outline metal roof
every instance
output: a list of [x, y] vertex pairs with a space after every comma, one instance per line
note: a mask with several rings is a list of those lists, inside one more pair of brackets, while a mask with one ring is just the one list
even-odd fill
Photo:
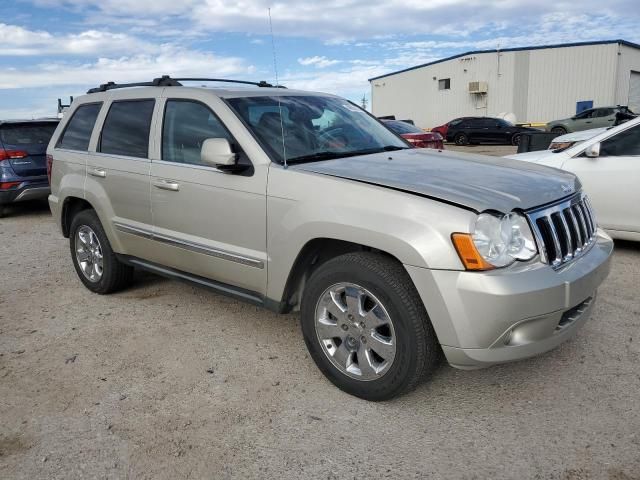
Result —
[[598, 45], [613, 44], [618, 44], [627, 46], [633, 48], [640, 49], [640, 45], [635, 43], [620, 39], [615, 40], [609, 40], [571, 43], [548, 45], [544, 45], [498, 49], [469, 51], [464, 53], [458, 54], [442, 59], [396, 71], [368, 79], [369, 82], [401, 73], [441, 63], [463, 57], [473, 55], [489, 53], [508, 52], [531, 50], [551, 49], [560, 48]]

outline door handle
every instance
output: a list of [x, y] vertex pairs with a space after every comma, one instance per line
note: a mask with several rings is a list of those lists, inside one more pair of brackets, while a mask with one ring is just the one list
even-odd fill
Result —
[[106, 176], [106, 172], [104, 169], [100, 168], [94, 168], [88, 172], [89, 174], [90, 175], [101, 178], [105, 178]]
[[160, 189], [172, 191], [179, 191], [179, 183], [169, 180], [160, 180], [158, 181], [152, 182], [154, 186]]

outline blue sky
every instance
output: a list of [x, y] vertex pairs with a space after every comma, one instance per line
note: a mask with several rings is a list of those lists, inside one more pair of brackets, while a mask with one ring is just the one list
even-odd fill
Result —
[[389, 0], [382, 2], [358, 0], [327, 0], [316, 2], [241, 0], [234, 2], [215, 0], [0, 0], [0, 118], [36, 117], [55, 114], [57, 98], [82, 94], [88, 88], [107, 81], [123, 82], [148, 80], [160, 75], [222, 77], [274, 81], [273, 59], [267, 9], [271, 7], [280, 82], [291, 87], [336, 93], [357, 101], [370, 94], [367, 78], [474, 49], [487, 49], [619, 38], [640, 43], [640, 3], [636, 0], [572, 0], [489, 0], [485, 1], [453, 0]]

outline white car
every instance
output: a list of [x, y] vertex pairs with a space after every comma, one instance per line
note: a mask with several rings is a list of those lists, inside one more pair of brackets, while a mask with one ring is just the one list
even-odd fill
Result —
[[548, 148], [550, 150], [564, 150], [574, 145], [590, 139], [610, 129], [611, 127], [606, 128], [598, 128], [569, 133], [554, 138]]
[[585, 190], [589, 195], [601, 225], [614, 238], [636, 241], [640, 240], [640, 117], [618, 126], [605, 130], [585, 140], [579, 141], [564, 149], [545, 150], [512, 155], [507, 158], [537, 163], [558, 168], [572, 172], [580, 178]]

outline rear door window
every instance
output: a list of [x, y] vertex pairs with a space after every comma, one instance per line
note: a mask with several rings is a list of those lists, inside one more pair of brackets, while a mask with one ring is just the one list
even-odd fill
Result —
[[149, 135], [155, 100], [151, 99], [131, 100], [113, 102], [106, 117], [102, 131], [99, 152], [141, 158], [148, 158]]
[[87, 151], [88, 149], [91, 136], [97, 117], [102, 106], [102, 102], [83, 105], [77, 108], [74, 112], [56, 146], [56, 148], [60, 148], [72, 150]]
[[601, 109], [597, 109], [594, 118], [597, 117], [606, 117], [614, 114], [614, 109], [612, 108], [599, 108]]

